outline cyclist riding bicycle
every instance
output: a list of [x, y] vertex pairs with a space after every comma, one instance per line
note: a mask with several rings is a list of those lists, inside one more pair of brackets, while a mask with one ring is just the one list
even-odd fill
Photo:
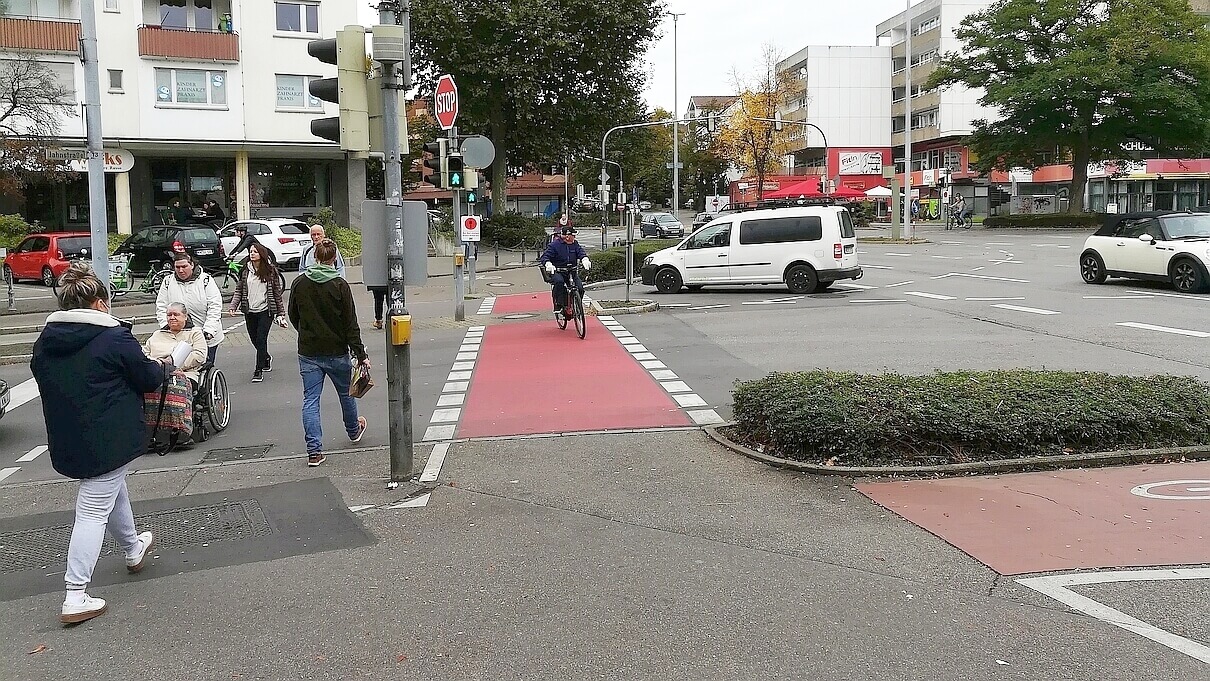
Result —
[[955, 193], [955, 197], [953, 201], [949, 206], [951, 214], [956, 217], [959, 226], [963, 226], [965, 220], [970, 217], [972, 210], [966, 206], [965, 197], [959, 193]]
[[[235, 234], [240, 240], [228, 254], [228, 261], [232, 262], [237, 259], [236, 254], [245, 251], [250, 251], [252, 245], [258, 242], [254, 236], [247, 233], [247, 225], [243, 223], [237, 223], [235, 227]], [[271, 249], [267, 249], [269, 253], [269, 259], [275, 266], [277, 265], [276, 256]], [[246, 252], [245, 258], [248, 256]]]
[[156, 315], [158, 324], [162, 327], [167, 325], [168, 319], [167, 311], [171, 303], [183, 303], [194, 326], [202, 329], [208, 348], [207, 362], [213, 364], [219, 344], [224, 340], [224, 334], [221, 322], [223, 305], [221, 291], [211, 275], [205, 273], [200, 265], [196, 265], [188, 253], [177, 253], [174, 257], [174, 275], [166, 277], [161, 285], [156, 302]]
[[573, 266], [578, 262], [585, 271], [591, 270], [591, 263], [584, 249], [575, 239], [576, 230], [569, 225], [562, 228], [559, 236], [551, 242], [539, 260], [540, 265], [551, 275], [553, 301], [555, 314], [570, 318], [575, 312], [568, 306], [567, 297], [568, 274], [577, 290], [583, 290], [583, 284], [574, 268], [566, 272], [561, 270]]

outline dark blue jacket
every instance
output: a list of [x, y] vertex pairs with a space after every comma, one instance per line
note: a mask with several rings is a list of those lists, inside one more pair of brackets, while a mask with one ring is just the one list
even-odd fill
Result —
[[551, 262], [557, 267], [564, 267], [587, 257], [587, 253], [578, 241], [569, 245], [556, 236], [556, 240], [549, 245], [539, 260], [539, 264], [543, 265], [547, 262]]
[[144, 454], [147, 440], [144, 419], [143, 394], [159, 388], [170, 372], [158, 361], [148, 358], [128, 326], [108, 314], [94, 310], [73, 310], [52, 313], [33, 349], [31, 368], [40, 392], [47, 432], [49, 452], [54, 469], [64, 476], [79, 479], [94, 477], [120, 468]]

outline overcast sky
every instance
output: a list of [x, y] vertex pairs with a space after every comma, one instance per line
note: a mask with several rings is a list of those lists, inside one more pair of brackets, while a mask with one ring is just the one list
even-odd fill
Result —
[[[730, 94], [734, 91], [731, 72], [751, 73], [759, 61], [763, 44], [774, 44], [784, 58], [808, 45], [874, 45], [876, 25], [904, 10], [905, 0], [712, 0], [666, 0], [670, 12], [685, 12], [678, 23], [678, 103], [674, 110], [684, 113], [689, 96]], [[645, 94], [649, 106], [673, 107], [673, 52], [672, 21], [669, 17], [661, 27], [662, 36], [647, 55], [648, 85]], [[368, 25], [376, 22], [377, 14], [363, 1], [362, 21]]]

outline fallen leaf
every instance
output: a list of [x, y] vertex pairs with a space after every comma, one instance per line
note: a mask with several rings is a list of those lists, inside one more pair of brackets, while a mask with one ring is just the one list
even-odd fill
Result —
[[31, 650], [29, 650], [27, 654], [33, 655], [34, 654], [39, 654], [49, 649], [49, 647], [45, 644], [40, 644]]
[[317, 655], [319, 656], [316, 656], [315, 660], [320, 662], [325, 661], [326, 661], [326, 657], [321, 655]]
[[408, 657], [406, 655], [402, 654], [397, 657], [397, 663], [400, 663], [408, 661]]

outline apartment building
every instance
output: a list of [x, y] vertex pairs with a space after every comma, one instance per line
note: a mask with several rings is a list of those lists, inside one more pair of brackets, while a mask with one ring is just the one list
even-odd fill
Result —
[[784, 162], [788, 176], [819, 175], [836, 185], [864, 191], [883, 184], [882, 165], [891, 161], [891, 131], [886, 124], [886, 112], [891, 108], [891, 48], [887, 46], [808, 46], [778, 63], [778, 68], [792, 85], [790, 96], [780, 110], [792, 145]]
[[[310, 124], [316, 117], [337, 115], [336, 107], [309, 96], [306, 85], [314, 78], [335, 76], [334, 68], [307, 55], [308, 40], [332, 36], [345, 25], [358, 23], [356, 3], [343, 0], [96, 0], [104, 146], [123, 162], [106, 168], [106, 190], [110, 224], [124, 234], [134, 226], [156, 223], [174, 198], [195, 207], [213, 199], [232, 217], [309, 214], [319, 206], [333, 205], [347, 220], [349, 184], [364, 186], [364, 162], [347, 162], [338, 146], [310, 135]], [[7, 0], [8, 13], [0, 18], [0, 60], [30, 54], [50, 67], [78, 101], [83, 102], [84, 78], [79, 55], [79, 0]], [[73, 182], [31, 188], [22, 202], [0, 197], [1, 212], [19, 212], [51, 229], [86, 228], [88, 217], [87, 182], [83, 174]], [[59, 143], [64, 147], [84, 147], [84, 120], [79, 116], [62, 120]]]

